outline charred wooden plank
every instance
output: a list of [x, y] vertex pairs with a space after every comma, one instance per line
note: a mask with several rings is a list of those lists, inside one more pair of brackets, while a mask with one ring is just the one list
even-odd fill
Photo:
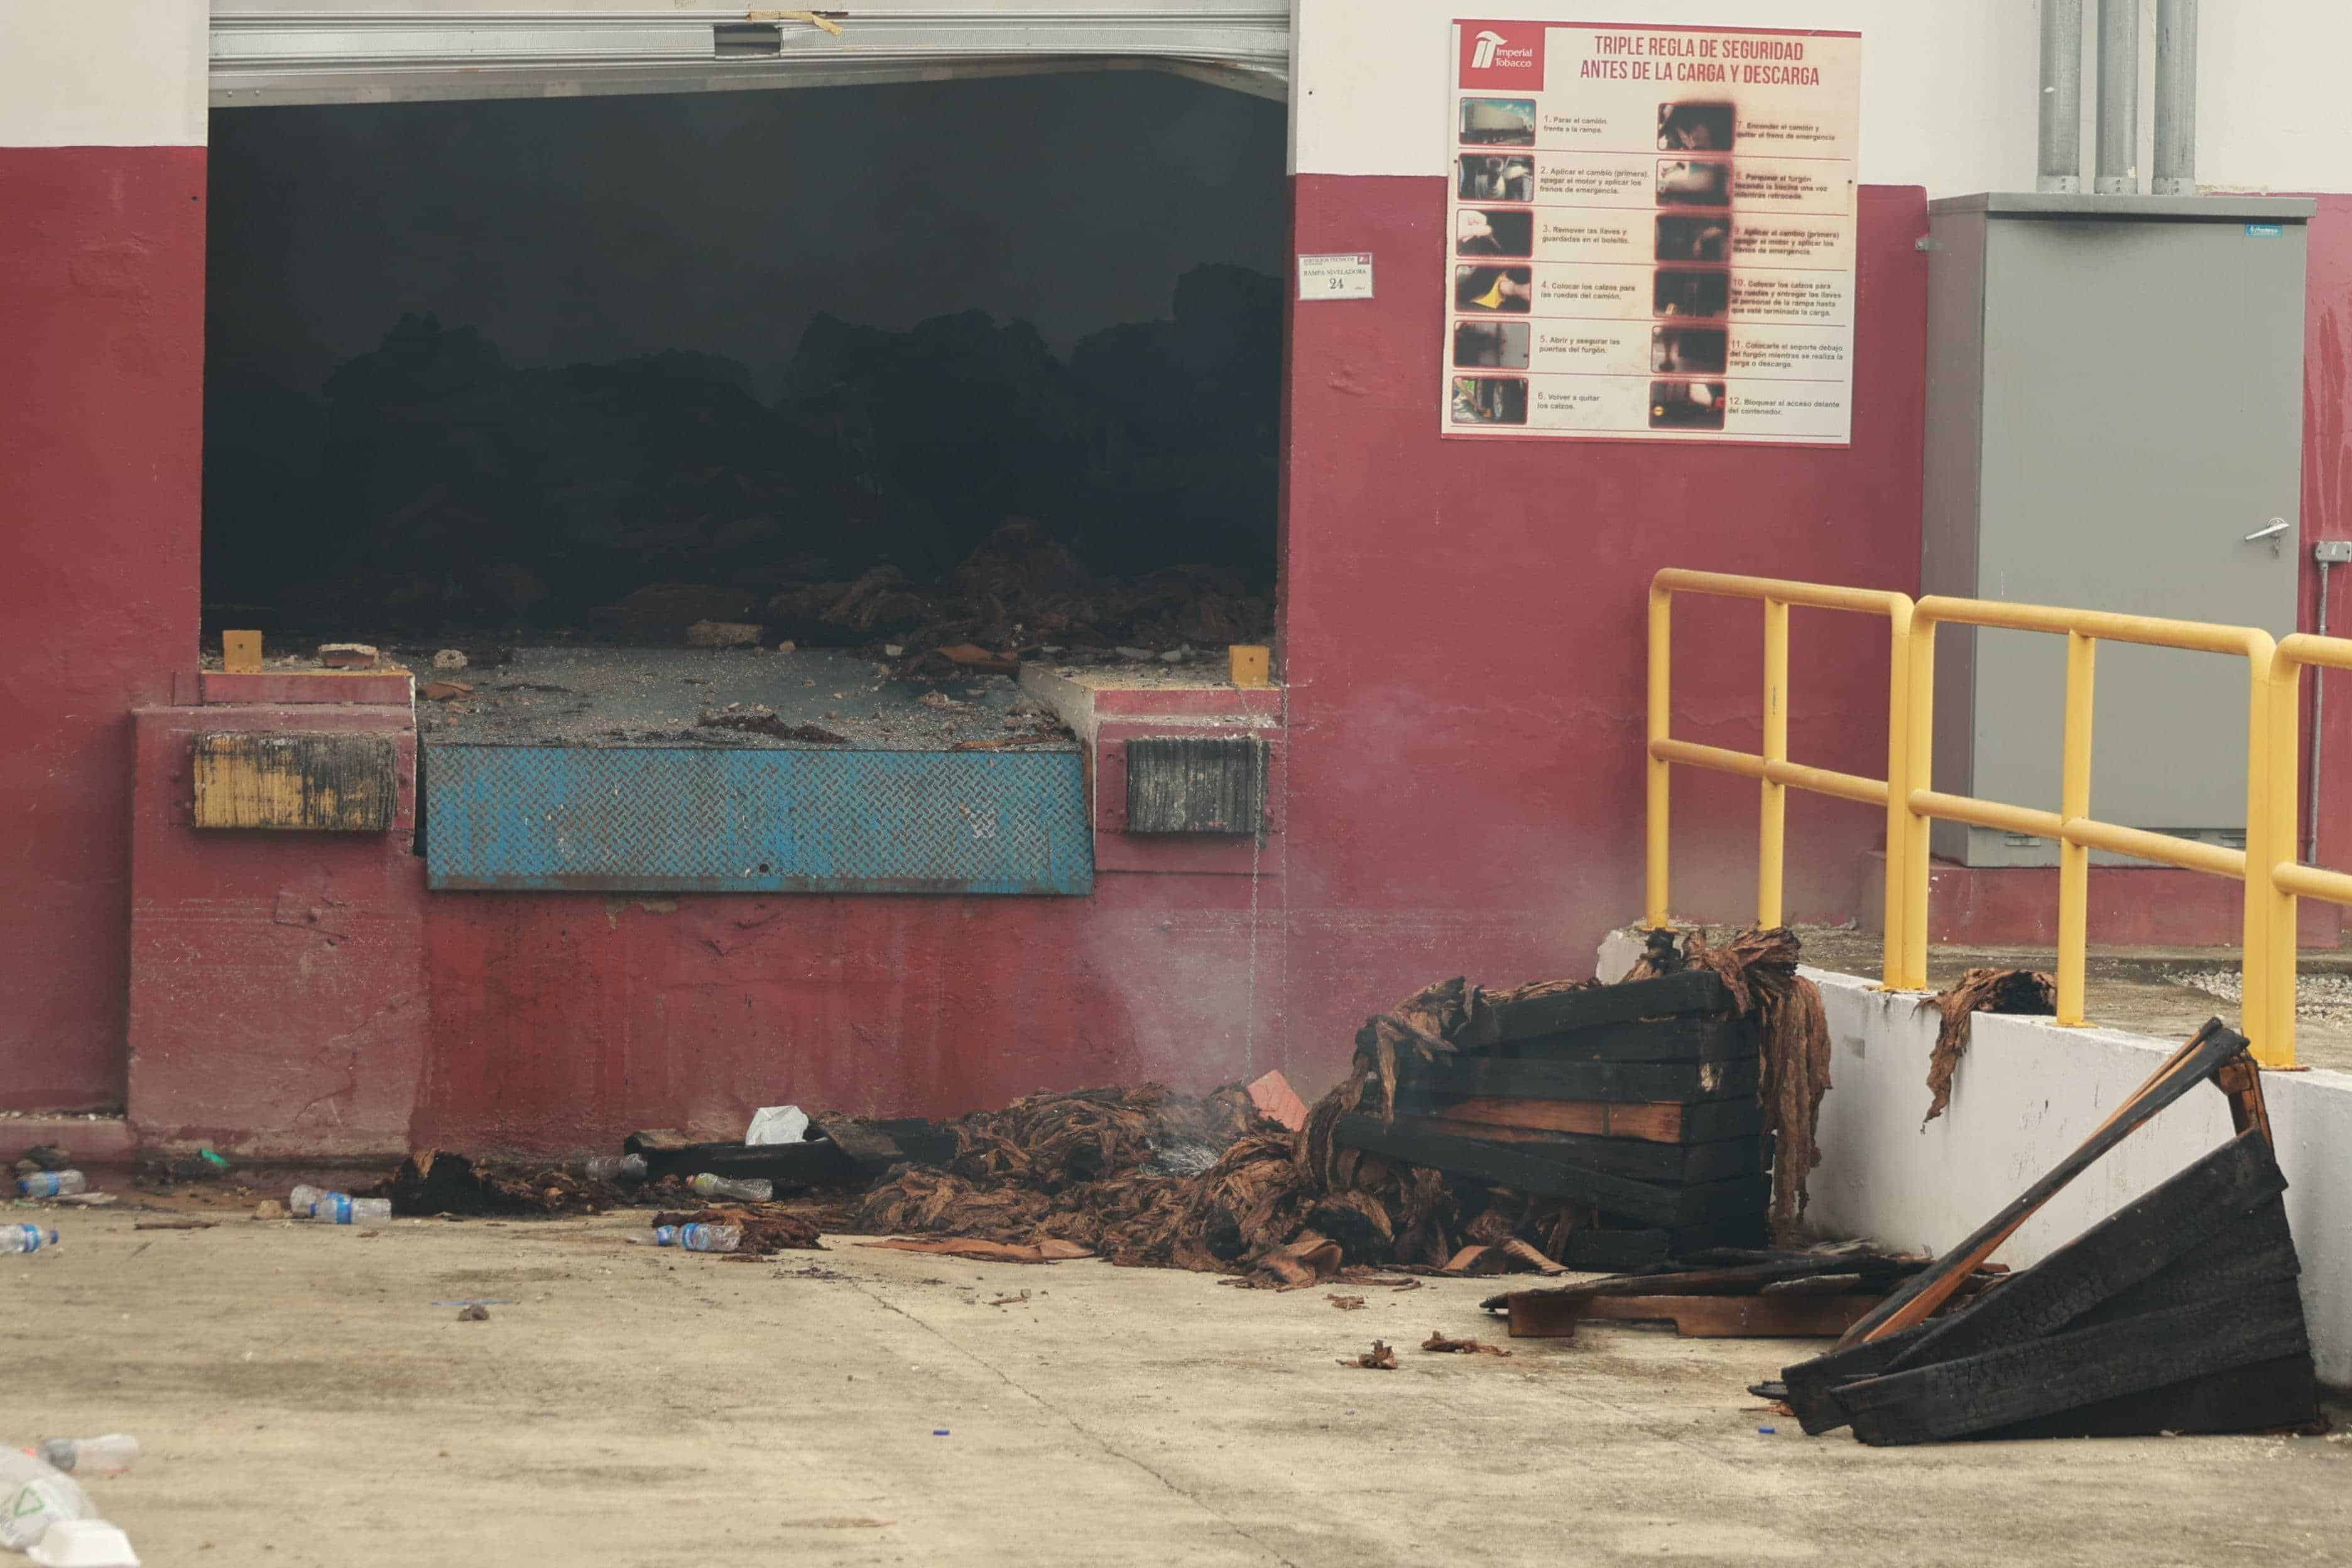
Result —
[[2225, 1064], [2215, 1073], [2215, 1083], [2230, 1098], [2234, 1131], [2241, 1133], [2257, 1129], [2265, 1141], [2274, 1143], [2266, 1102], [2261, 1087], [2261, 1067], [2249, 1056]]
[[1454, 1137], [1388, 1124], [1372, 1116], [1352, 1115], [1339, 1121], [1335, 1134], [1343, 1144], [1420, 1164], [1495, 1181], [1522, 1192], [1577, 1199], [1646, 1221], [1669, 1226], [1686, 1225], [1752, 1212], [1760, 1215], [1769, 1202], [1769, 1178], [1751, 1176], [1678, 1187], [1648, 1183], [1530, 1155], [1517, 1146]]
[[2298, 1289], [2290, 1281], [2263, 1286], [2241, 1298], [2210, 1300], [2054, 1334], [1965, 1358], [1862, 1379], [1836, 1388], [1831, 1395], [1852, 1417], [1857, 1437], [1877, 1447], [1955, 1438], [2257, 1363], [2309, 1353]]
[[1833, 1338], [1881, 1300], [1876, 1294], [1803, 1296], [1712, 1295], [1565, 1297], [1550, 1291], [1513, 1292], [1507, 1300], [1511, 1337], [1572, 1337], [1580, 1321], [1673, 1322], [1681, 1337]]
[[2068, 1327], [2087, 1326], [2198, 1301], [2242, 1295], [2262, 1284], [2299, 1279], [2301, 1268], [2282, 1200], [2274, 1198], [2243, 1216], [2239, 1224], [2074, 1320]]
[[1573, 1268], [1617, 1270], [1636, 1268], [1717, 1247], [1759, 1243], [1766, 1239], [1766, 1218], [1761, 1213], [1691, 1226], [1587, 1229], [1572, 1233], [1560, 1260]]
[[[2290, 1261], [2294, 1254], [2277, 1196], [2286, 1186], [2269, 1145], [2259, 1131], [2250, 1131], [2231, 1140], [2110, 1215], [1966, 1310], [1943, 1320], [1889, 1371], [1955, 1359], [2056, 1331], [2195, 1252], [2209, 1255], [2190, 1261], [2213, 1266], [2212, 1247], [2264, 1237], [2284, 1243]], [[2275, 1232], [2259, 1224], [2255, 1211], [2266, 1206], [2277, 1210]]]
[[1759, 1062], [1753, 1058], [1719, 1063], [1654, 1063], [1517, 1060], [1488, 1057], [1469, 1057], [1417, 1067], [1404, 1079], [1415, 1089], [1429, 1094], [1584, 1101], [1669, 1102], [1685, 1103], [1753, 1099], [1758, 1084]]
[[876, 1177], [908, 1157], [896, 1140], [874, 1122], [831, 1112], [820, 1112], [811, 1118], [811, 1125], [839, 1150], [863, 1176]]
[[1731, 1013], [1734, 1004], [1729, 992], [1711, 971], [1691, 970], [1665, 976], [1550, 994], [1521, 1001], [1495, 1004], [1493, 1009], [1498, 1041], [1510, 1041], [1643, 1019], [1658, 1019], [1696, 1014]]
[[817, 1139], [793, 1143], [754, 1145], [727, 1142], [695, 1143], [675, 1150], [643, 1150], [652, 1180], [672, 1175], [689, 1177], [703, 1173], [730, 1177], [768, 1179], [781, 1192], [849, 1184], [858, 1180], [857, 1167], [829, 1140]]
[[2210, 1077], [2218, 1068], [2244, 1052], [2248, 1042], [2213, 1017], [2074, 1152], [1928, 1269], [1915, 1277], [1850, 1332], [1849, 1339], [1876, 1336], [1910, 1325], [1932, 1312], [1970, 1272], [2054, 1194], [2150, 1118]]
[[1451, 1097], [1405, 1088], [1399, 1094], [1399, 1109], [1416, 1113], [1505, 1127], [1668, 1143], [1712, 1142], [1755, 1134], [1764, 1127], [1761, 1108], [1753, 1100], [1705, 1101], [1687, 1104], [1504, 1099], [1497, 1097]]
[[1787, 1399], [1806, 1435], [1818, 1436], [1847, 1425], [1850, 1415], [1834, 1399], [1833, 1392], [1846, 1384], [1881, 1373], [1897, 1358], [1935, 1330], [1935, 1322], [1916, 1325], [1880, 1339], [1844, 1346], [1782, 1369]]
[[1698, 1016], [1628, 1022], [1505, 1041], [1480, 1054], [1506, 1059], [1580, 1060], [1585, 1061], [1725, 1062], [1760, 1053], [1760, 1033], [1756, 1020], [1722, 1016]]
[[1756, 1135], [1706, 1143], [1671, 1144], [1500, 1127], [1439, 1117], [1398, 1116], [1393, 1125], [1415, 1131], [1510, 1145], [1535, 1158], [1556, 1160], [1605, 1173], [1664, 1183], [1691, 1184], [1756, 1173], [1766, 1169], [1765, 1140]]
[[2307, 1353], [2289, 1355], [2205, 1374], [1974, 1434], [1976, 1439], [1995, 1440], [2263, 1431], [2311, 1426], [2320, 1418], [2317, 1384], [2312, 1358]]
[[960, 1146], [953, 1128], [921, 1118], [879, 1119], [873, 1124], [898, 1143], [908, 1160], [919, 1165], [943, 1166], [956, 1156]]
[[1885, 1255], [1829, 1256], [1799, 1253], [1755, 1261], [1665, 1272], [1645, 1271], [1549, 1288], [1539, 1293], [1571, 1300], [1617, 1295], [1747, 1295], [1778, 1282], [1839, 1276], [1854, 1280], [1861, 1289], [1853, 1292], [1877, 1300], [1896, 1281], [1924, 1266], [1915, 1260]]

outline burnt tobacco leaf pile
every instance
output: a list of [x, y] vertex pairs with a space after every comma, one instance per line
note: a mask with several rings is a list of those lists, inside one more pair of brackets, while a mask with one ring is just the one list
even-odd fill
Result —
[[[953, 1125], [959, 1152], [943, 1167], [899, 1164], [866, 1197], [855, 1224], [869, 1233], [934, 1233], [1028, 1245], [1047, 1238], [1079, 1242], [1119, 1265], [1173, 1267], [1245, 1277], [1250, 1284], [1293, 1289], [1375, 1267], [1441, 1271], [1465, 1247], [1486, 1247], [1540, 1268], [1561, 1253], [1568, 1235], [1595, 1219], [1590, 1206], [1528, 1194], [1349, 1147], [1334, 1136], [1341, 1119], [1359, 1112], [1392, 1116], [1400, 1058], [1408, 1052], [1433, 1061], [1491, 1031], [1493, 1005], [1594, 984], [1556, 981], [1491, 994], [1457, 978], [1427, 986], [1360, 1030], [1349, 1077], [1315, 1105], [1297, 1133], [1257, 1114], [1244, 1091], [1231, 1086], [1197, 1099], [1158, 1086], [1031, 1096], [1000, 1111], [976, 1113]], [[1828, 1038], [1817, 992], [1795, 974], [1796, 942], [1785, 930], [1740, 935], [1713, 948], [1695, 935], [1644, 964], [1701, 964], [1721, 973], [1743, 1009], [1760, 1008], [1765, 1019], [1767, 1123], [1780, 1131], [1785, 1176], [1776, 1176], [1774, 1211], [1801, 1206], [1803, 1177], [1819, 1157], [1811, 1138], [1819, 1102], [1828, 1085]]]
[[360, 1195], [389, 1197], [394, 1215], [405, 1217], [441, 1215], [509, 1216], [600, 1214], [632, 1201], [612, 1185], [561, 1168], [478, 1163], [460, 1153], [423, 1149], [409, 1155], [391, 1178]]

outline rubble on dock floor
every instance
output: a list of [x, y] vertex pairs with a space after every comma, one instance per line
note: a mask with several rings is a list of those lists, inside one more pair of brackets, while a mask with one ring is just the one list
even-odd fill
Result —
[[[1264, 1116], [1238, 1087], [1195, 1099], [1160, 1087], [1041, 1095], [950, 1124], [958, 1150], [936, 1166], [902, 1165], [869, 1193], [856, 1217], [862, 1228], [1027, 1243], [1051, 1238], [1082, 1243], [1116, 1262], [1228, 1273], [1278, 1289], [1321, 1283], [1346, 1268], [1391, 1267], [1437, 1272], [1556, 1271], [1580, 1235], [1639, 1236], [1643, 1262], [1695, 1237], [1654, 1223], [1687, 1209], [1718, 1224], [1706, 1240], [1761, 1239], [1774, 1178], [1766, 1175], [1764, 1132], [1811, 1157], [1813, 1115], [1826, 1084], [1826, 1037], [1810, 984], [1795, 976], [1796, 940], [1779, 931], [1738, 936], [1716, 948], [1696, 935], [1653, 952], [1637, 984], [1601, 988], [1590, 981], [1549, 981], [1488, 993], [1459, 977], [1427, 986], [1365, 1025], [1349, 1077], [1313, 1107], [1296, 1131]], [[1440, 1081], [1458, 1067], [1507, 1073], [1532, 1058], [1605, 1083], [1584, 1100], [1544, 1100], [1547, 1106], [1604, 1104], [1620, 1078], [1640, 1093], [1747, 1109], [1743, 1124], [1719, 1138], [1643, 1129], [1615, 1137], [1507, 1124], [1431, 1143], [1420, 1159], [1383, 1138], [1421, 1090], [1448, 1097], [1437, 1109], [1515, 1098], [1510, 1088]], [[1606, 1167], [1623, 1159], [1675, 1161], [1711, 1142], [1725, 1145], [1702, 1160], [1738, 1162], [1740, 1169], [1691, 1189], [1620, 1178]], [[1614, 1058], [1627, 1040], [1635, 1053], [1676, 1055], [1683, 1041], [1698, 1041], [1710, 1059], [1644, 1063], [1645, 1077]], [[1664, 991], [1690, 992], [1704, 1027], [1685, 1027]], [[1781, 1180], [1791, 1217], [1801, 1204], [1805, 1157]], [[1745, 1051], [1746, 1075], [1726, 1071], [1729, 1055]], [[1559, 1090], [1529, 1080], [1528, 1103]], [[1641, 1207], [1656, 1192], [1664, 1209]]]

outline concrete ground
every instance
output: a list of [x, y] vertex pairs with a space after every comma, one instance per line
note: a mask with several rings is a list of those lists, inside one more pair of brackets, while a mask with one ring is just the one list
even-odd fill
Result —
[[[2238, 948], [2148, 948], [2093, 946], [2085, 960], [2085, 1010], [2089, 1022], [2164, 1039], [2185, 1040], [2210, 1017], [2219, 1016], [2233, 1026], [2239, 1022], [2240, 969]], [[2303, 953], [2298, 978], [2297, 1059], [2300, 1066], [2352, 1069], [2352, 951]], [[1876, 977], [1884, 971], [1881, 940], [1851, 927], [1801, 927], [1804, 962], [1834, 972]], [[1929, 983], [1939, 988], [1951, 984], [1970, 967], [2031, 968], [2049, 973], [2056, 961], [2053, 948], [1966, 946], [1950, 944], [1930, 947]]]
[[[1843, 1434], [1809, 1440], [1743, 1390], [1813, 1347], [1783, 1342], [1687, 1342], [1648, 1329], [1588, 1329], [1578, 1342], [1516, 1342], [1509, 1360], [1420, 1352], [1429, 1331], [1502, 1337], [1476, 1304], [1491, 1282], [1439, 1280], [1341, 1312], [1318, 1289], [1278, 1295], [1221, 1287], [1213, 1277], [1079, 1262], [1022, 1268], [866, 1249], [830, 1237], [827, 1250], [756, 1265], [631, 1246], [644, 1215], [557, 1222], [400, 1221], [380, 1232], [253, 1220], [216, 1209], [215, 1229], [136, 1231], [142, 1211], [56, 1212], [61, 1247], [0, 1261], [0, 1311], [15, 1327], [5, 1440], [127, 1430], [146, 1447], [137, 1469], [92, 1490], [152, 1568], [228, 1565], [919, 1563], [1050, 1565], [1544, 1563], [2139, 1564], [2343, 1562], [2352, 1532], [2352, 1447], [2334, 1438], [2242, 1437], [1864, 1448]], [[1377, 1334], [1400, 1347], [1394, 1373], [1340, 1367]], [[462, 1298], [507, 1298], [483, 1323], [457, 1321]]]

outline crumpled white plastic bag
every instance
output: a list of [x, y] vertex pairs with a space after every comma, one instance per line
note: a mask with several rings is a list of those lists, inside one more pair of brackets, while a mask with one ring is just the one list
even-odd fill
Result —
[[772, 1145], [804, 1142], [809, 1121], [807, 1114], [795, 1105], [760, 1108], [751, 1120], [744, 1140], [745, 1146]]

